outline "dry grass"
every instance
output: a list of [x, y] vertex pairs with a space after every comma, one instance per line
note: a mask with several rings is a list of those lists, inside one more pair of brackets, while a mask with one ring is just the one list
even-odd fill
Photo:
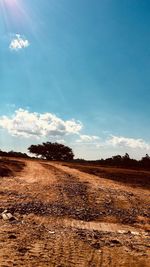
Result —
[[127, 169], [112, 167], [106, 167], [89, 164], [67, 163], [65, 163], [62, 165], [77, 169], [83, 172], [105, 178], [106, 179], [110, 179], [116, 181], [133, 186], [136, 186], [145, 188], [149, 189], [150, 187], [150, 171], [139, 170]]

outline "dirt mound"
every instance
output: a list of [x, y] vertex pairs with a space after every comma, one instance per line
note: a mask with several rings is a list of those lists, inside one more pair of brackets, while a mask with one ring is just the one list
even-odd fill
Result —
[[21, 171], [25, 165], [26, 164], [20, 161], [7, 159], [5, 157], [4, 159], [0, 159], [0, 176], [3, 177], [7, 177], [12, 176], [17, 172]]

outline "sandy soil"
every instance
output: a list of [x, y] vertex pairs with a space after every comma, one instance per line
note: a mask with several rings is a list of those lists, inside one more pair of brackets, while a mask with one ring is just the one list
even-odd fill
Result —
[[0, 177], [0, 214], [6, 209], [16, 218], [6, 221], [0, 218], [0, 267], [23, 266], [33, 266], [37, 267], [52, 266], [64, 267], [81, 266], [89, 267], [122, 266], [128, 266], [149, 267], [150, 258], [149, 217], [150, 195], [148, 189], [139, 187], [134, 187], [115, 181], [106, 179], [64, 166], [58, 163], [54, 163], [26, 160], [22, 160], [25, 164], [24, 169], [9, 177]]

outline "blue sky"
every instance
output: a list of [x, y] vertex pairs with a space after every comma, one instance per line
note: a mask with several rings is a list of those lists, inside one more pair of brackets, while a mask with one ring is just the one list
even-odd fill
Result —
[[81, 157], [95, 159], [128, 152], [132, 156], [138, 158], [150, 152], [150, 142], [149, 138], [150, 126], [149, 122], [150, 106], [150, 2], [138, 0], [93, 0], [31, 0], [0, 0], [0, 87], [1, 91], [0, 104], [0, 147], [7, 150], [11, 149], [25, 151], [30, 144], [48, 140], [64, 142], [72, 147], [77, 157]]

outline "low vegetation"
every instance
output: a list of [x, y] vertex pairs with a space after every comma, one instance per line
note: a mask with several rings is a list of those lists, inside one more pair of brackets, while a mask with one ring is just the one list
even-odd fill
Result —
[[0, 150], [0, 157], [10, 157], [25, 158], [29, 158], [29, 157], [26, 153], [11, 151], [8, 152]]
[[97, 176], [112, 180], [127, 184], [133, 186], [137, 186], [146, 188], [150, 188], [150, 171], [140, 170], [135, 170], [128, 168], [120, 168], [109, 166], [100, 166], [93, 163], [76, 163], [68, 163], [70, 162], [63, 164], [71, 168], [74, 168], [86, 173], [92, 174]]
[[80, 163], [85, 164], [83, 163], [88, 164], [86, 163], [94, 165], [107, 166], [118, 167], [130, 169], [145, 169], [150, 170], [150, 156], [147, 154], [139, 160], [134, 159], [130, 158], [129, 154], [127, 153], [126, 152], [124, 156], [118, 155], [113, 156], [110, 158], [102, 159], [93, 161], [89, 161], [82, 159], [77, 159], [74, 161]]

